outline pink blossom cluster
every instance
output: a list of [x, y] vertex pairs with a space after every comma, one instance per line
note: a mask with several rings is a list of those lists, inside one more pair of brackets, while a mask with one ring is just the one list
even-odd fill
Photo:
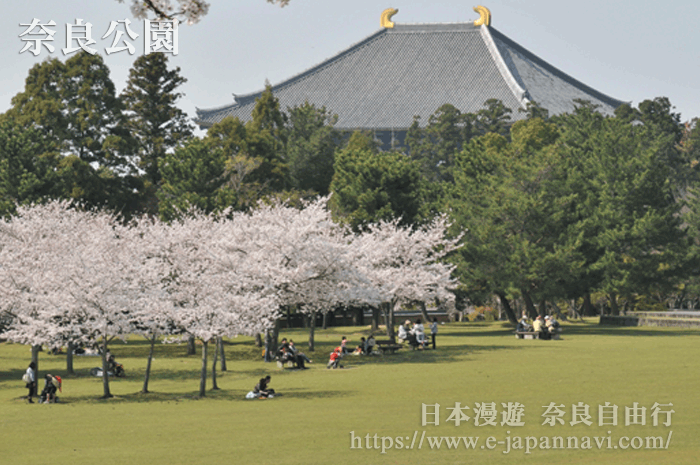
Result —
[[92, 344], [99, 340], [132, 335], [193, 336], [207, 342], [219, 337], [256, 334], [272, 327], [282, 305], [294, 305], [303, 312], [323, 312], [339, 304], [388, 305], [392, 312], [402, 304], [449, 299], [454, 282], [451, 266], [443, 258], [457, 247], [459, 238], [446, 238], [447, 220], [442, 216], [422, 229], [403, 228], [395, 222], [380, 223], [359, 235], [332, 221], [325, 197], [297, 209], [281, 203], [261, 206], [249, 213], [227, 211], [219, 215], [190, 212], [171, 224], [144, 218], [125, 225], [106, 212], [80, 210], [64, 202], [18, 207], [17, 215], [0, 222], [0, 290], [4, 307], [15, 320], [3, 337], [23, 344], [61, 346], [68, 342]]

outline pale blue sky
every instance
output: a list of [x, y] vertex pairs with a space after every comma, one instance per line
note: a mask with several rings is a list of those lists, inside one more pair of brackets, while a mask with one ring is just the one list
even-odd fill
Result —
[[[549, 0], [482, 0], [492, 14], [492, 26], [545, 60], [588, 85], [612, 97], [637, 104], [642, 100], [662, 96], [667, 96], [685, 121], [700, 115], [700, 1], [671, 0], [661, 7], [659, 1], [631, 0], [568, 2]], [[181, 89], [186, 95], [179, 104], [193, 118], [196, 107], [207, 108], [232, 103], [231, 93], [244, 94], [261, 89], [266, 78], [275, 84], [320, 62], [377, 31], [381, 12], [388, 7], [398, 8], [400, 12], [391, 19], [398, 23], [444, 22], [467, 22], [478, 18], [471, 4], [460, 1], [401, 0], [382, 3], [368, 0], [339, 1], [329, 0], [292, 0], [288, 7], [280, 8], [260, 0], [211, 0], [210, 13], [197, 25], [180, 27], [179, 55], [170, 59], [189, 81]], [[65, 58], [59, 49], [65, 46], [65, 25], [79, 18], [92, 23], [95, 46], [104, 57], [119, 92], [124, 87], [130, 66], [144, 48], [140, 37], [134, 42], [136, 54], [118, 53], [106, 57], [103, 48], [111, 46], [111, 39], [101, 39], [112, 20], [131, 19], [136, 33], [143, 34], [143, 23], [134, 21], [128, 6], [112, 0], [34, 0], [30, 2], [6, 2], [0, 22], [0, 57], [2, 65], [0, 76], [0, 113], [7, 110], [14, 95], [22, 90], [28, 70], [37, 62], [48, 57]], [[34, 18], [56, 21], [55, 52], [50, 54], [45, 50], [37, 57], [27, 52], [19, 53], [24, 44], [19, 36], [25, 29], [19, 23], [29, 23]]]

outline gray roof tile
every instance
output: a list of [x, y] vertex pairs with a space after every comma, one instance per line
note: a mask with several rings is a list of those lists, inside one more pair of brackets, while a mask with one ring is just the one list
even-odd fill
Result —
[[[621, 103], [586, 86], [548, 64], [492, 28], [485, 26], [477, 27], [470, 23], [448, 24], [397, 24], [394, 28], [381, 30], [324, 62], [273, 87], [273, 92], [283, 108], [299, 105], [307, 101], [339, 115], [336, 127], [340, 129], [402, 129], [410, 126], [415, 115], [421, 115], [423, 125], [435, 110], [445, 103], [451, 103], [464, 112], [474, 112], [482, 108], [485, 101], [491, 98], [500, 99], [508, 107], [514, 110], [513, 119], [522, 117], [516, 110], [524, 107], [528, 100], [534, 100], [554, 114], [572, 111], [574, 98], [588, 99], [600, 105], [605, 113], [610, 112]], [[243, 121], [248, 121], [261, 91], [236, 97], [235, 103], [214, 109], [197, 109], [197, 122], [205, 128], [229, 116], [237, 117]]]

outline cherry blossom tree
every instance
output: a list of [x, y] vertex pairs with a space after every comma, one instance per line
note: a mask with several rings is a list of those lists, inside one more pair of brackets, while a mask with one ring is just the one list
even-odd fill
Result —
[[367, 279], [385, 308], [387, 324], [387, 336], [394, 342], [394, 313], [404, 304], [435, 302], [436, 298], [445, 301], [455, 298], [449, 290], [456, 287], [456, 280], [452, 276], [453, 266], [443, 261], [448, 254], [457, 248], [460, 237], [449, 238], [446, 234], [448, 223], [446, 217], [440, 216], [423, 228], [414, 229], [399, 226], [398, 221], [383, 222], [370, 226], [367, 231], [356, 236], [350, 248], [352, 256], [351, 261]]
[[208, 343], [220, 337], [232, 337], [242, 334], [253, 334], [268, 327], [276, 319], [279, 303], [270, 283], [274, 282], [268, 269], [264, 250], [256, 246], [254, 238], [246, 236], [241, 215], [232, 217], [229, 211], [220, 217], [192, 212], [164, 228], [161, 253], [171, 268], [165, 288], [173, 303], [173, 320], [178, 328], [202, 341], [202, 363], [199, 394], [204, 397], [206, 390]]
[[9, 339], [34, 345], [51, 344], [71, 338], [77, 338], [90, 345], [101, 343], [102, 349], [103, 381], [104, 397], [112, 397], [109, 387], [106, 355], [108, 343], [114, 337], [126, 337], [131, 331], [127, 305], [138, 290], [136, 276], [140, 266], [133, 256], [139, 252], [130, 243], [129, 230], [117, 223], [112, 215], [100, 212], [87, 212], [71, 207], [67, 202], [52, 202], [45, 205], [18, 208], [18, 215], [6, 221], [2, 226], [5, 238], [14, 238], [3, 245], [1, 264], [3, 286], [13, 297], [18, 309], [17, 318], [7, 335]]
[[[170, 20], [176, 18], [184, 21], [191, 25], [199, 22], [208, 13], [210, 5], [208, 2], [201, 0], [131, 0], [131, 10], [133, 15], [138, 19], [146, 19], [150, 13], [154, 15], [156, 19], [166, 19]], [[277, 4], [284, 8], [289, 2], [289, 0], [267, 0], [268, 3]], [[120, 3], [124, 3], [124, 0], [116, 0]]]
[[313, 351], [315, 315], [319, 312], [325, 313], [336, 305], [371, 298], [367, 295], [357, 296], [358, 292], [369, 289], [356, 284], [362, 279], [348, 260], [348, 228], [335, 224], [327, 207], [328, 197], [323, 197], [297, 208], [281, 203], [260, 206], [246, 217], [247, 237], [254, 237], [259, 251], [265, 255], [265, 262], [269, 268], [266, 272], [274, 283], [279, 300], [283, 306], [294, 306], [301, 312], [311, 315], [309, 347]]

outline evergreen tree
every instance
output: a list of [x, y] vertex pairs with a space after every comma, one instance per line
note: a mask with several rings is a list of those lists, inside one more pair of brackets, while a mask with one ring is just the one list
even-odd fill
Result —
[[370, 149], [371, 145], [363, 136], [356, 134], [351, 137], [347, 148], [337, 153], [331, 190], [333, 194], [330, 201], [331, 209], [338, 218], [351, 225], [354, 230], [359, 231], [371, 223], [400, 218], [401, 225], [413, 225], [419, 222], [423, 195], [422, 182], [419, 165], [404, 154], [393, 152], [383, 152]]
[[14, 122], [11, 118], [3, 117], [0, 121], [0, 217], [15, 213], [15, 207], [22, 204], [37, 203], [49, 198], [58, 196], [60, 189], [60, 179], [57, 173], [58, 156], [56, 152], [46, 152], [52, 146], [44, 141], [40, 130], [36, 128], [24, 128]]
[[171, 221], [190, 208], [194, 207], [205, 212], [212, 212], [226, 207], [235, 204], [235, 196], [226, 186], [226, 163], [227, 157], [221, 149], [213, 149], [204, 141], [194, 137], [184, 146], [176, 148], [174, 152], [166, 154], [160, 166], [162, 181], [157, 194], [160, 203], [159, 216], [166, 221]]
[[420, 163], [425, 179], [430, 182], [453, 182], [452, 171], [456, 154], [461, 151], [464, 143], [469, 141], [473, 134], [474, 114], [462, 114], [454, 105], [446, 104], [436, 110], [429, 118], [427, 126], [421, 130], [419, 126], [419, 117], [416, 117], [407, 135], [407, 143], [409, 147], [409, 152], [412, 158]]
[[307, 102], [302, 105], [288, 109], [289, 120], [288, 127], [288, 136], [286, 152], [290, 170], [291, 186], [300, 191], [309, 191], [322, 195], [327, 195], [333, 175], [334, 152], [340, 143], [340, 134], [333, 127], [337, 119], [337, 115], [332, 115], [324, 107], [318, 108]]
[[482, 134], [493, 133], [508, 137], [511, 123], [511, 116], [512, 110], [504, 105], [502, 101], [495, 99], [489, 99], [484, 103], [484, 107], [476, 112], [474, 125], [476, 134]]
[[26, 128], [35, 128], [41, 131], [44, 148], [41, 153], [56, 151], [61, 158], [57, 172], [63, 180], [60, 195], [80, 200], [91, 206], [106, 206], [127, 215], [136, 208], [134, 190], [138, 186], [133, 176], [132, 153], [134, 140], [129, 135], [121, 101], [116, 97], [114, 85], [109, 76], [109, 71], [100, 56], [80, 52], [63, 63], [54, 59], [37, 64], [29, 72], [24, 91], [14, 97], [8, 115], [18, 124]]
[[[464, 245], [458, 252], [458, 270], [467, 294], [476, 303], [484, 302], [492, 292], [498, 294], [508, 310], [508, 296], [522, 295], [527, 302], [554, 296], [559, 292], [557, 285], [571, 258], [571, 251], [557, 246], [558, 230], [556, 225], [557, 205], [547, 195], [553, 165], [557, 164], [557, 156], [551, 149], [557, 137], [556, 126], [535, 118], [514, 123], [511, 131], [512, 143], [499, 134], [491, 133], [472, 139], [458, 156], [451, 205], [456, 227], [465, 232]], [[508, 318], [515, 321], [515, 316], [511, 310]], [[530, 306], [530, 312], [534, 314], [534, 307]]]
[[265, 193], [281, 191], [289, 187], [289, 167], [286, 161], [285, 149], [287, 141], [287, 117], [280, 109], [278, 98], [273, 96], [271, 85], [267, 84], [265, 90], [257, 101], [252, 113], [252, 119], [245, 124], [248, 156], [259, 162], [259, 166], [251, 173], [250, 181], [259, 184]]
[[126, 87], [121, 96], [126, 108], [128, 118], [127, 127], [137, 143], [137, 166], [143, 173], [143, 200], [150, 206], [146, 210], [154, 214], [156, 210], [154, 203], [156, 190], [161, 180], [159, 162], [164, 159], [166, 153], [181, 145], [192, 136], [193, 129], [184, 112], [176, 106], [176, 102], [183, 95], [176, 90], [187, 81], [180, 74], [180, 68], [168, 69], [168, 59], [166, 54], [158, 53], [150, 53], [136, 59], [130, 72]]

